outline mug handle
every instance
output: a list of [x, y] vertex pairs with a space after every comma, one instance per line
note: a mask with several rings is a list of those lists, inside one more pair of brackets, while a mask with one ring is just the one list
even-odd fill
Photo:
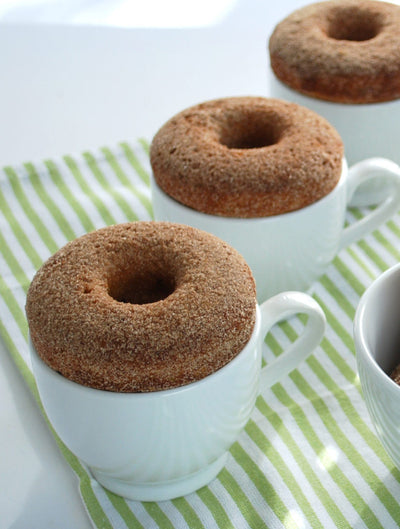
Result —
[[309, 316], [303, 332], [278, 358], [261, 369], [259, 391], [260, 392], [273, 385], [282, 378], [287, 375], [312, 353], [322, 340], [325, 330], [326, 324], [326, 320], [324, 312], [315, 300], [305, 293], [291, 291], [278, 294], [266, 301], [260, 306], [261, 314], [261, 335], [263, 339], [273, 326], [280, 321], [285, 320], [300, 313], [305, 314]]
[[362, 219], [350, 225], [343, 230], [339, 246], [339, 250], [360, 239], [366, 234], [372, 231], [385, 222], [396, 213], [400, 206], [400, 167], [395, 163], [389, 160], [382, 158], [371, 158], [362, 161], [352, 166], [349, 170], [347, 180], [347, 204], [349, 204], [357, 188], [363, 183], [379, 177], [379, 181], [385, 192], [385, 199], [372, 211]]

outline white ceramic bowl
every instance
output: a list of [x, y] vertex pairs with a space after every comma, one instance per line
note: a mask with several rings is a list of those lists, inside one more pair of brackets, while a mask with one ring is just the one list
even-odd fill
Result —
[[381, 275], [367, 290], [361, 299], [356, 312], [354, 327], [354, 336], [358, 370], [364, 397], [378, 436], [390, 456], [400, 470], [400, 387], [390, 378], [389, 374], [400, 362], [400, 263]]

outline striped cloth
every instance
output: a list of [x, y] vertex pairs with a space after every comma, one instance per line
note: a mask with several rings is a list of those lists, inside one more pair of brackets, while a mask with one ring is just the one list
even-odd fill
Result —
[[[79, 478], [82, 498], [94, 526], [100, 528], [222, 529], [237, 528], [355, 528], [386, 529], [400, 526], [400, 475], [376, 438], [363, 400], [357, 375], [352, 334], [352, 320], [361, 294], [381, 272], [400, 260], [400, 216], [398, 215], [379, 230], [340, 253], [323, 278], [313, 286], [312, 293], [326, 313], [328, 324], [326, 335], [318, 349], [303, 365], [284, 380], [259, 396], [251, 419], [230, 452], [227, 465], [210, 485], [190, 495], [169, 502], [147, 503], [128, 501], [106, 491], [91, 478], [87, 470], [57, 438], [61, 452]], [[59, 159], [4, 168], [0, 177], [0, 332], [17, 366], [40, 405], [27, 351], [27, 326], [24, 311], [25, 295], [31, 279], [44, 260], [68, 241], [88, 231], [108, 224], [152, 217], [149, 183], [148, 145], [142, 141]], [[295, 318], [274, 328], [266, 339], [265, 353], [267, 361], [282, 351], [303, 330], [302, 318]], [[348, 222], [364, 215], [362, 210], [348, 212]]]

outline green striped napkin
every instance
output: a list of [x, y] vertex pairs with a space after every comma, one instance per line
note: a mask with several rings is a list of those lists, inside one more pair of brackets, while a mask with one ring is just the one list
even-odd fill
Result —
[[[252, 417], [237, 442], [232, 446], [226, 467], [210, 485], [188, 496], [167, 502], [147, 503], [128, 501], [106, 491], [91, 478], [87, 470], [58, 439], [62, 453], [79, 478], [82, 498], [94, 526], [100, 528], [189, 528], [193, 529], [266, 528], [390, 528], [400, 526], [400, 474], [384, 451], [373, 431], [361, 393], [356, 368], [352, 335], [352, 320], [361, 295], [367, 286], [384, 270], [400, 260], [400, 216], [398, 215], [378, 231], [340, 253], [324, 277], [314, 285], [312, 293], [326, 313], [328, 324], [326, 335], [320, 347], [298, 370], [259, 397]], [[43, 261], [68, 241], [88, 231], [108, 224], [152, 217], [149, 184], [148, 144], [139, 141], [80, 155], [4, 168], [0, 177], [0, 333], [25, 380], [40, 404], [32, 374], [27, 349], [27, 327], [24, 311], [25, 295], [31, 279]], [[266, 339], [265, 354], [267, 361], [276, 355], [302, 331], [303, 323], [300, 317], [275, 327]], [[364, 215], [360, 209], [348, 213], [349, 222]]]

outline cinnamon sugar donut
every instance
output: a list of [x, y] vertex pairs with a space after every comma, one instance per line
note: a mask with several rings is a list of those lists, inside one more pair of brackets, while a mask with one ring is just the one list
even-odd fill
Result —
[[269, 47], [271, 66], [277, 78], [295, 90], [315, 98], [344, 103], [376, 103], [400, 98], [400, 6], [380, 1], [366, 0], [332, 0], [309, 5], [294, 12], [277, 25], [269, 40]]
[[107, 227], [85, 235], [69, 243], [53, 255], [38, 271], [32, 282], [27, 295], [26, 310], [32, 342], [39, 356], [53, 369], [77, 383], [99, 389], [120, 392], [141, 392], [162, 390], [184, 385], [200, 379], [221, 368], [242, 350], [253, 332], [256, 314], [256, 297], [254, 280], [248, 266], [237, 251], [216, 237], [191, 227], [163, 222], [134, 222]]
[[204, 213], [229, 217], [254, 218], [280, 214], [302, 208], [318, 200], [330, 192], [336, 185], [340, 177], [342, 167], [343, 145], [338, 133], [326, 120], [315, 113], [296, 104], [260, 97], [231, 97], [206, 102], [186, 109], [170, 119], [157, 133], [152, 142], [150, 156], [154, 179], [160, 188], [171, 197], [185, 205]]

